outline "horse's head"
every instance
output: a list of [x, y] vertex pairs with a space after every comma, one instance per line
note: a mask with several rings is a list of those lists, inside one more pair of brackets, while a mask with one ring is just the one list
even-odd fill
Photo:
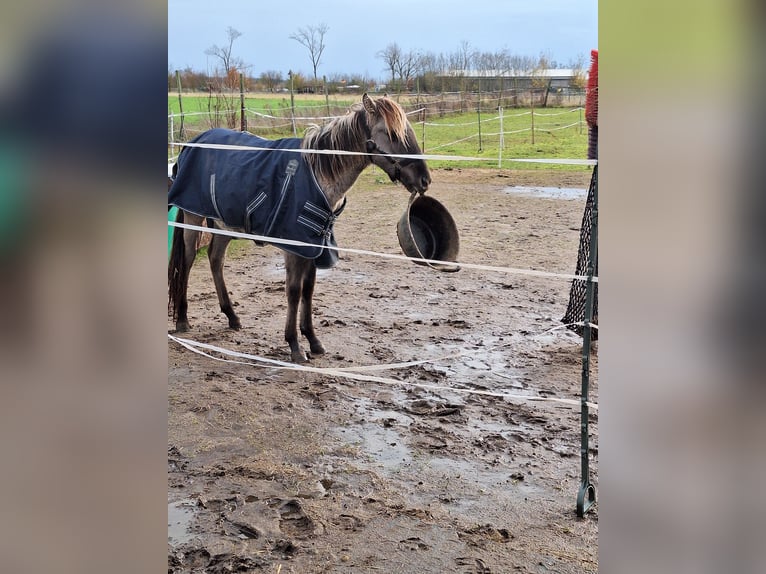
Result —
[[414, 132], [402, 108], [394, 101], [386, 97], [375, 100], [364, 94], [362, 99], [371, 135], [367, 141], [367, 151], [376, 155], [371, 156], [372, 163], [379, 167], [394, 181], [400, 181], [410, 193], [425, 193], [431, 182], [430, 172], [424, 159], [391, 157], [393, 155], [423, 155]]

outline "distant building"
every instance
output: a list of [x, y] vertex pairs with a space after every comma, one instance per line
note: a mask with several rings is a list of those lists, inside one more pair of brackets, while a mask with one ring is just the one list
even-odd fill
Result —
[[547, 88], [551, 91], [558, 92], [584, 89], [588, 74], [587, 70], [566, 68], [557, 69], [543, 69], [527, 71], [513, 70], [450, 70], [442, 75], [437, 75], [437, 79], [443, 78], [453, 82], [457, 80], [465, 81], [484, 90], [495, 90], [504, 89], [527, 90], [531, 88]]

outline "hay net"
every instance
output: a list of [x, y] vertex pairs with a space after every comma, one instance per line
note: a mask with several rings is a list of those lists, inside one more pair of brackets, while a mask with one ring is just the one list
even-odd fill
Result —
[[[598, 166], [595, 166], [593, 172], [586, 201], [580, 232], [580, 238], [576, 268], [576, 275], [587, 275], [587, 269], [590, 256], [591, 234], [593, 215], [593, 210], [597, 181], [597, 174]], [[571, 330], [582, 336], [585, 313], [586, 291], [587, 281], [576, 279], [572, 281], [567, 309], [562, 321]], [[591, 324], [598, 325], [598, 283], [593, 283], [593, 307]], [[596, 257], [594, 263], [594, 276], [598, 276], [598, 255], [596, 250]], [[598, 330], [594, 328], [591, 332], [591, 340], [598, 340]]]

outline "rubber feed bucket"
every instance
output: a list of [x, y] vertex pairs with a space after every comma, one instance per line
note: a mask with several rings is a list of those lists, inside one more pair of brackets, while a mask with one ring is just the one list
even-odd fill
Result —
[[[400, 219], [397, 226], [397, 236], [403, 252], [409, 257], [443, 261], [456, 261], [459, 253], [459, 237], [457, 227], [452, 217], [446, 208], [438, 201], [432, 197], [423, 195], [413, 196], [409, 201], [407, 209]], [[415, 263], [428, 266], [441, 271], [450, 272], [458, 271], [460, 267], [456, 265], [415, 261]]]

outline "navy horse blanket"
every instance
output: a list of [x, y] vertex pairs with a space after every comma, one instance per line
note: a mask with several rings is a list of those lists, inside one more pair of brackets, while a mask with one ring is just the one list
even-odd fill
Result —
[[312, 244], [308, 246], [274, 244], [279, 248], [309, 259], [314, 259], [318, 268], [334, 267], [338, 260], [333, 229], [334, 222], [343, 210], [345, 203], [334, 213], [303, 154], [284, 150], [299, 149], [301, 140], [297, 138], [269, 140], [244, 132], [217, 128], [205, 132], [193, 139], [193, 143], [220, 144], [268, 148], [264, 151], [185, 147], [178, 157], [168, 197], [168, 204], [203, 217], [219, 220], [229, 227], [242, 228], [248, 233], [280, 239], [294, 240]]

